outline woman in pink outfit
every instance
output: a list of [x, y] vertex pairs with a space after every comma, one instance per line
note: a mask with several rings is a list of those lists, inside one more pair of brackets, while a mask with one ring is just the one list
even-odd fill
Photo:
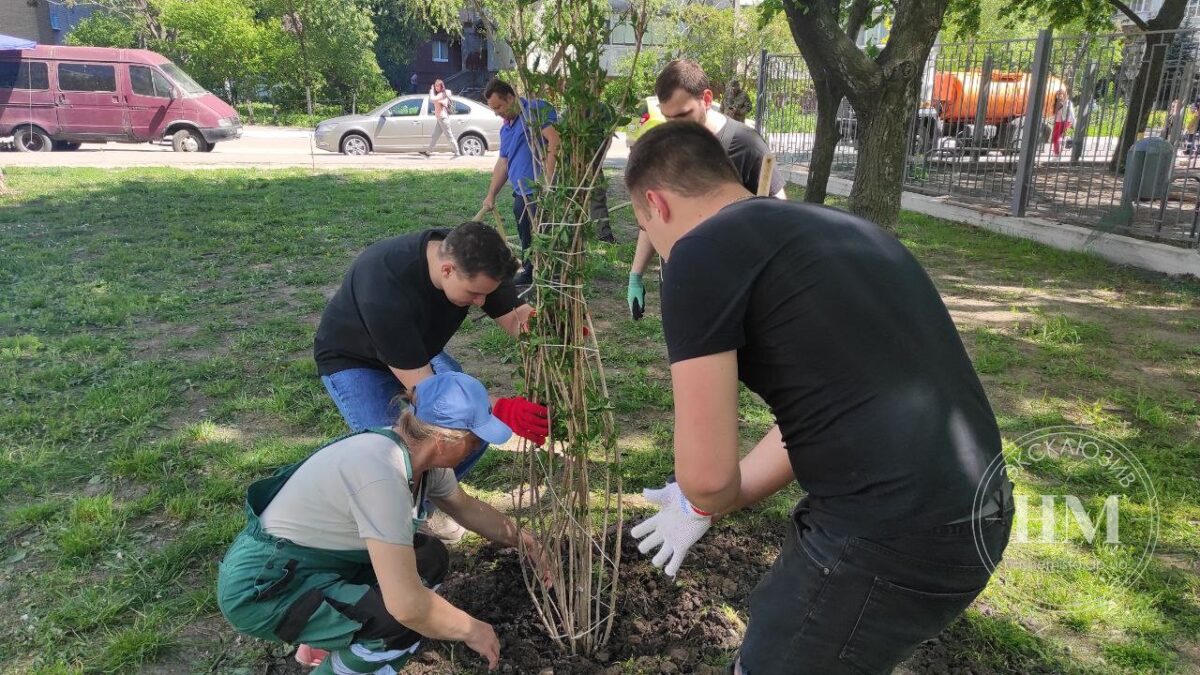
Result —
[[442, 79], [438, 79], [431, 88], [429, 94], [434, 106], [435, 126], [428, 149], [421, 154], [428, 156], [433, 151], [443, 133], [447, 138], [456, 157], [461, 154], [451, 129], [448, 118], [453, 105], [452, 92], [446, 88]]
[[1051, 141], [1053, 154], [1057, 156], [1061, 154], [1061, 146], [1062, 138], [1074, 122], [1074, 113], [1073, 106], [1066, 92], [1060, 90], [1055, 94], [1054, 109], [1054, 123]]

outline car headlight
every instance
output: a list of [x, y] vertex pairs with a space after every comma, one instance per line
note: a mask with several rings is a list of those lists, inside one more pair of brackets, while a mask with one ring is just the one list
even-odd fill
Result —
[[231, 127], [234, 123], [232, 119], [228, 118], [222, 118], [218, 120], [218, 125], [221, 127]]
[[317, 126], [316, 131], [317, 134], [322, 134], [327, 133], [333, 129], [337, 125], [333, 123], [322, 123]]

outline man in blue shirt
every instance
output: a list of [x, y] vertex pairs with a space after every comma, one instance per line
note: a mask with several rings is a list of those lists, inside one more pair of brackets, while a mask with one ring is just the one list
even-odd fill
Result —
[[513, 281], [518, 285], [528, 285], [532, 280], [532, 268], [527, 252], [531, 244], [533, 216], [536, 208], [537, 183], [543, 176], [552, 178], [560, 137], [553, 125], [557, 120], [557, 113], [549, 103], [541, 99], [529, 100], [517, 96], [510, 84], [493, 77], [484, 90], [485, 99], [490, 109], [503, 119], [499, 153], [487, 194], [482, 203], [484, 209], [491, 210], [495, 205], [495, 197], [506, 181], [512, 185], [514, 199], [513, 211], [517, 224], [524, 260], [522, 270]]

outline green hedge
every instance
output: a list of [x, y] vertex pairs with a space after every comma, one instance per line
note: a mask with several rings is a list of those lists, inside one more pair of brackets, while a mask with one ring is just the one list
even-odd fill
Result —
[[[253, 123], [257, 125], [289, 126], [313, 128], [322, 121], [334, 117], [350, 114], [351, 108], [349, 104], [314, 103], [312, 116], [306, 113], [304, 102], [284, 104], [264, 102], [241, 102], [233, 104], [244, 124], [249, 124], [251, 119], [250, 110], [253, 106]], [[368, 112], [372, 107], [358, 106], [357, 113]]]

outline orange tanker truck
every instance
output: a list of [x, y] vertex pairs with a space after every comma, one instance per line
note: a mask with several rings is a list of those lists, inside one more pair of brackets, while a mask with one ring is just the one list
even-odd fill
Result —
[[[937, 149], [948, 152], [965, 151], [975, 146], [975, 130], [982, 76], [981, 71], [944, 71], [933, 73], [931, 88], [926, 84], [926, 99], [917, 113], [913, 129], [913, 151], [922, 153]], [[982, 136], [977, 151], [991, 150], [1014, 151], [1018, 150], [1031, 88], [1029, 73], [992, 71], [988, 85]], [[1054, 93], [1068, 90], [1060, 79], [1052, 76], [1047, 79], [1046, 94], [1043, 99], [1043, 118], [1039, 142], [1044, 143], [1049, 139], [1054, 112]], [[844, 99], [839, 112], [839, 123], [843, 141], [854, 141], [856, 126], [852, 109]]]
[[[956, 146], [968, 146], [974, 143], [982, 76], [980, 71], [934, 72], [930, 101], [922, 107], [937, 114], [920, 116], [924, 122], [936, 122], [935, 137], [954, 137]], [[1031, 75], [1027, 73], [993, 71], [987, 86], [987, 97], [984, 113], [983, 148], [1016, 150], [1023, 126], [1031, 92]], [[1051, 76], [1047, 79], [1045, 95], [1042, 99], [1042, 132], [1038, 142], [1048, 141], [1054, 113], [1054, 99], [1057, 92], [1067, 92], [1067, 88], [1059, 78]]]

